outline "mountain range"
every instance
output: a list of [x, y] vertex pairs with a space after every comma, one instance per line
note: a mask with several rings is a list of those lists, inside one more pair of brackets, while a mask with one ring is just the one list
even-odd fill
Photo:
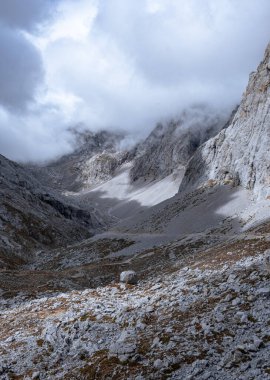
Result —
[[[74, 130], [74, 151], [49, 163], [20, 165], [0, 155], [0, 317], [2, 329], [0, 336], [0, 379], [7, 379], [209, 379], [270, 379], [269, 349], [270, 345], [270, 213], [270, 45], [268, 45], [263, 60], [250, 76], [247, 88], [240, 103], [230, 115], [220, 114], [205, 106], [197, 105], [182, 112], [178, 119], [158, 124], [146, 139], [130, 146], [125, 133], [104, 131], [95, 132]], [[120, 273], [134, 270], [139, 283], [133, 284], [119, 282]]]

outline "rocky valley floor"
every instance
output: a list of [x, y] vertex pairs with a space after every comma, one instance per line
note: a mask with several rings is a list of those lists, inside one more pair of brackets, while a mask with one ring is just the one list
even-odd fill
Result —
[[185, 265], [176, 260], [168, 270], [139, 281], [135, 286], [113, 282], [103, 287], [48, 295], [33, 300], [17, 298], [7, 301], [0, 314], [1, 332], [0, 354], [1, 360], [0, 372], [1, 379], [166, 379], [266, 379], [270, 377], [269, 349], [270, 345], [270, 249], [261, 253], [256, 250], [256, 243], [244, 239], [230, 244], [224, 244], [190, 259]]
[[[139, 212], [137, 216], [120, 222], [108, 231], [77, 243], [52, 250], [41, 250], [27, 263], [15, 270], [3, 269], [0, 276], [1, 298], [0, 327], [0, 379], [138, 379], [267, 379], [270, 375], [269, 349], [270, 345], [270, 229], [267, 217], [269, 206], [268, 201], [254, 203], [250, 194], [230, 186], [218, 187], [209, 186], [182, 197], [175, 197], [145, 211]], [[136, 286], [119, 283], [119, 273], [129, 269], [135, 270], [140, 278]]]
[[[0, 327], [0, 379], [113, 379], [117, 380], [178, 379], [230, 379], [270, 379], [269, 349], [270, 345], [270, 246], [269, 200], [254, 202], [251, 193], [230, 185], [218, 187], [210, 185], [191, 193], [169, 199], [164, 202], [124, 219], [107, 231], [82, 241], [51, 250], [40, 250], [26, 263], [15, 269], [2, 269], [0, 278], [1, 298]], [[137, 286], [119, 283], [120, 272], [130, 269], [137, 271], [139, 281]]]

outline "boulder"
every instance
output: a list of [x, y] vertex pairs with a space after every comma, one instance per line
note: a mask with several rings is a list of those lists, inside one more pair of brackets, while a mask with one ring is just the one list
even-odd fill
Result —
[[133, 285], [137, 284], [138, 280], [137, 275], [135, 271], [129, 270], [130, 271], [125, 271], [120, 274], [120, 282], [128, 284], [132, 284]]

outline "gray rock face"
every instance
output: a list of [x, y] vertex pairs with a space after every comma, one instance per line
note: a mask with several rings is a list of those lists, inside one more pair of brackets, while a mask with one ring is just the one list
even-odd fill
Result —
[[109, 355], [118, 357], [120, 361], [124, 362], [129, 359], [133, 357], [136, 353], [137, 345], [136, 333], [135, 330], [123, 330], [120, 336], [117, 341], [112, 343], [109, 349]]
[[110, 180], [113, 176], [116, 170], [125, 160], [127, 156], [127, 152], [116, 152], [112, 153], [108, 152], [102, 152], [104, 153], [97, 154], [92, 157], [88, 160], [82, 165], [80, 177], [85, 185], [90, 185], [99, 184]]
[[219, 183], [225, 183], [240, 184], [248, 189], [252, 189], [258, 197], [267, 197], [270, 193], [270, 178], [269, 174], [270, 164], [270, 91], [270, 43], [266, 50], [264, 58], [255, 73], [251, 73], [248, 85], [238, 109], [230, 126], [208, 141], [198, 149], [187, 167], [184, 179], [180, 187], [180, 191], [185, 190], [189, 190], [194, 187], [201, 185], [209, 180], [213, 180]]
[[85, 238], [90, 237], [95, 229], [101, 227], [100, 223], [93, 214], [87, 210], [81, 209], [64, 199], [49, 192], [47, 188], [43, 187], [26, 169], [0, 155], [0, 223], [1, 227], [0, 238], [0, 267], [5, 268], [12, 268], [24, 263], [33, 252], [44, 247], [51, 248]]
[[159, 124], [150, 134], [147, 139], [136, 147], [136, 154], [133, 167], [130, 173], [131, 181], [134, 182], [138, 180], [151, 181], [164, 178], [172, 173], [177, 173], [183, 169], [192, 155], [201, 144], [220, 131], [225, 122], [225, 118], [218, 115], [211, 111], [204, 108], [195, 107], [189, 109], [182, 113], [181, 118], [177, 121], [172, 121], [167, 124]]

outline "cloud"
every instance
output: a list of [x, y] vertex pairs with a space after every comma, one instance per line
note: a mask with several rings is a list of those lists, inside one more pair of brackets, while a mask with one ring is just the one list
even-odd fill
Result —
[[0, 64], [0, 83], [1, 87], [0, 96], [0, 104], [5, 107], [10, 108], [14, 111], [21, 111], [26, 107], [28, 103], [34, 99], [35, 92], [43, 80], [43, 64], [40, 52], [31, 42], [27, 36], [27, 33], [32, 32], [40, 22], [45, 20], [49, 15], [52, 9], [52, 0], [10, 0], [0, 2], [0, 49], [1, 53]]
[[43, 69], [41, 57], [37, 49], [21, 34], [11, 29], [3, 27], [0, 30], [0, 49], [1, 53], [0, 64], [0, 81], [1, 85], [0, 96], [0, 104], [8, 108], [19, 110], [25, 107], [28, 102], [32, 100], [35, 91], [38, 85], [42, 81], [43, 75]]
[[270, 5], [268, 1], [261, 0], [256, 5], [253, 1], [241, 0], [207, 0], [203, 2], [196, 0], [171, 0], [167, 1], [161, 0], [131, 2], [124, 2], [120, 0], [109, 2], [102, 0], [100, 4], [100, 10], [96, 22], [97, 29], [106, 34], [115, 41], [124, 53], [133, 59], [136, 68], [146, 81], [154, 85], [169, 86], [174, 86], [196, 83], [206, 86], [212, 85], [216, 86], [218, 82], [224, 83], [224, 73], [226, 77], [226, 83], [238, 80], [257, 64], [258, 54], [261, 54], [269, 38], [268, 20], [270, 13]]
[[0, 21], [4, 24], [12, 28], [16, 28], [20, 29], [29, 30], [33, 29], [38, 23], [43, 21], [51, 14], [51, 10], [54, 5], [53, 1], [57, 3], [57, 0], [10, 0], [6, 1], [0, 1]]
[[[231, 106], [239, 101], [242, 92], [247, 82], [249, 72], [255, 68], [262, 54], [269, 36], [268, 29], [268, 16], [270, 16], [270, 5], [268, 1], [260, 1], [261, 6], [251, 1], [241, 0], [202, 1], [188, 0], [131, 1], [116, 0], [112, 2], [100, 1], [92, 4], [92, 10], [88, 16], [85, 8], [86, 1], [81, 1], [85, 26], [88, 18], [88, 34], [83, 34], [80, 39], [70, 37], [51, 40], [44, 53], [50, 75], [48, 76], [49, 88], [54, 91], [61, 89], [66, 93], [74, 95], [79, 106], [72, 116], [76, 119], [81, 117], [91, 128], [100, 127], [121, 127], [129, 130], [151, 128], [154, 122], [163, 117], [168, 117], [194, 102], [210, 102], [218, 106]], [[71, 16], [64, 12], [63, 19]], [[73, 19], [68, 29], [72, 30]], [[71, 8], [74, 3], [69, 2]]]
[[[26, 108], [22, 115], [18, 115], [11, 132], [4, 129], [0, 118], [0, 137], [4, 130], [9, 142], [9, 148], [4, 151], [12, 158], [21, 138], [21, 142], [16, 159], [32, 159], [49, 158], [69, 149], [67, 128], [80, 122], [92, 130], [102, 129], [123, 129], [137, 137], [149, 132], [158, 121], [179, 115], [183, 109], [195, 104], [207, 104], [218, 112], [223, 113], [239, 102], [250, 72], [255, 69], [261, 59], [269, 37], [270, 2], [266, 0], [218, 0], [138, 0], [134, 1], [118, 0], [61, 0], [57, 3], [47, 0], [26, 0], [28, 5], [21, 14], [22, 2], [17, 0], [0, 3], [0, 21], [7, 34], [0, 45], [6, 43], [5, 61], [6, 65], [3, 69], [0, 62], [0, 81], [4, 83], [0, 101], [6, 112], [8, 107]], [[9, 87], [7, 71], [12, 65], [14, 61], [14, 80]], [[0, 150], [3, 151], [3, 142], [0, 138]], [[19, 59], [25, 52], [24, 63]], [[55, 5], [54, 17], [50, 16]], [[38, 155], [37, 144], [42, 154]], [[19, 33], [23, 28], [27, 33]]]
[[5, 109], [0, 107], [0, 127], [1, 141], [0, 139], [1, 154], [14, 160], [26, 162], [31, 161], [45, 161], [49, 158], [57, 157], [61, 154], [67, 153], [71, 151], [73, 146], [72, 135], [66, 128], [65, 122], [61, 120], [61, 115], [54, 110], [47, 107], [47, 109], [40, 109], [40, 105], [37, 109], [32, 109], [29, 115], [23, 115], [10, 112]]

